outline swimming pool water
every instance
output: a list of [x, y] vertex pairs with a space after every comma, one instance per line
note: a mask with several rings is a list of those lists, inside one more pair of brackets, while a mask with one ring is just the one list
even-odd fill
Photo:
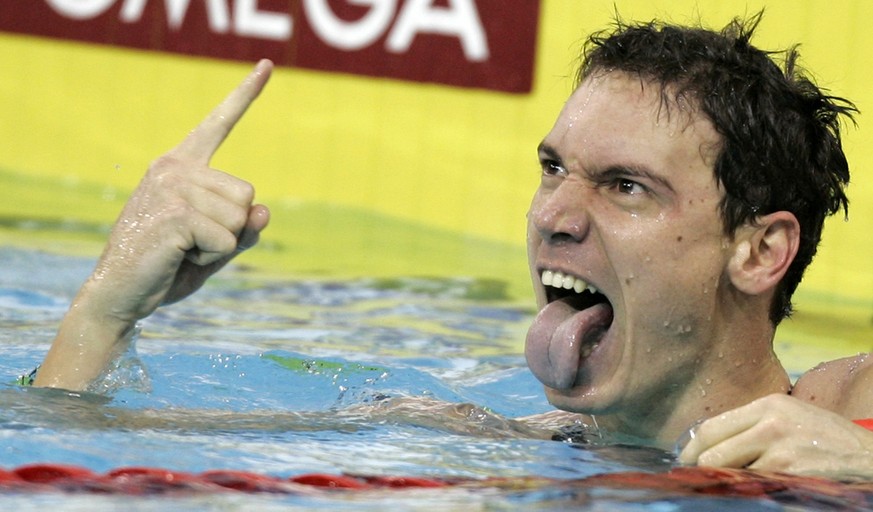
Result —
[[[501, 299], [494, 284], [462, 279], [305, 280], [269, 277], [232, 267], [187, 301], [160, 310], [143, 324], [136, 357], [127, 358], [99, 395], [15, 387], [12, 380], [40, 362], [72, 295], [93, 266], [92, 260], [19, 249], [0, 248], [0, 372], [8, 383], [0, 389], [0, 466], [8, 468], [40, 462], [79, 465], [101, 473], [118, 467], [145, 466], [195, 472], [228, 468], [282, 477], [312, 472], [474, 478], [536, 476], [571, 480], [609, 471], [668, 471], [672, 463], [671, 453], [622, 445], [586, 447], [530, 438], [433, 413], [385, 406], [401, 398], [477, 404], [509, 418], [551, 410], [538, 383], [524, 367], [522, 340], [533, 309]], [[661, 496], [656, 492], [570, 489], [557, 486], [538, 486], [527, 489], [455, 489], [299, 495], [244, 495], [129, 497], [48, 493], [0, 495], [4, 507], [90, 509], [169, 510], [304, 509], [317, 506], [351, 510], [392, 509], [541, 510], [583, 505], [590, 510], [691, 510], [782, 509], [773, 502], [735, 498]]]

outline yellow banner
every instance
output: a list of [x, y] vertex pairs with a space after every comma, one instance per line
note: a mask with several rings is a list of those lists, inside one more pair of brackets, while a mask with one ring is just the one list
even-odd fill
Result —
[[[251, 181], [274, 213], [274, 222], [250, 260], [280, 271], [305, 274], [466, 275], [506, 281], [513, 295], [527, 297], [527, 274], [523, 247], [526, 206], [539, 178], [535, 149], [570, 92], [578, 48], [587, 34], [606, 27], [617, 13], [627, 20], [662, 18], [720, 28], [735, 15], [750, 15], [767, 6], [755, 43], [764, 49], [780, 49], [800, 42], [802, 63], [831, 93], [853, 99], [864, 113], [873, 103], [868, 56], [873, 48], [873, 33], [866, 26], [873, 17], [873, 3], [862, 0], [802, 0], [701, 2], [697, 0], [547, 0], [542, 2], [533, 91], [524, 95], [285, 68], [277, 70], [271, 83], [217, 155], [214, 165]], [[0, 33], [0, 105], [2, 109], [0, 164], [0, 211], [7, 243], [41, 239], [40, 231], [27, 232], [28, 226], [48, 229], [68, 227], [66, 238], [79, 236], [97, 244], [150, 161], [175, 144], [246, 72], [249, 65]], [[797, 295], [799, 311], [845, 317], [838, 325], [858, 337], [869, 334], [873, 307], [873, 178], [865, 169], [873, 163], [872, 126], [861, 115], [858, 128], [846, 127], [845, 144], [852, 168], [850, 221], [836, 218], [828, 223], [821, 250]]]

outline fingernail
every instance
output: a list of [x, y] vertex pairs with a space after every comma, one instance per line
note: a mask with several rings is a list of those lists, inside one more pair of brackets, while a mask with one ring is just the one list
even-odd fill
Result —
[[268, 69], [272, 68], [273, 64], [271, 60], [267, 59], [260, 59], [256, 65], [255, 69], [258, 73], [262, 73]]

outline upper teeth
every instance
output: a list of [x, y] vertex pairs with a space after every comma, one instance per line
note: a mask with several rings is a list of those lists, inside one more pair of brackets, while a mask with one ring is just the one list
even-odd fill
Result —
[[541, 276], [541, 281], [544, 286], [550, 286], [558, 288], [573, 289], [577, 294], [587, 290], [592, 293], [598, 293], [597, 289], [583, 280], [571, 275], [566, 275], [559, 271], [544, 270]]

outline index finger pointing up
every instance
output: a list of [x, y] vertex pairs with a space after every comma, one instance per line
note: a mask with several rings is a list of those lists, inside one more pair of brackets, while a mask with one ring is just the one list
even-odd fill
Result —
[[180, 156], [185, 157], [207, 163], [251, 104], [257, 97], [270, 77], [273, 65], [271, 61], [263, 58], [243, 82], [226, 97], [177, 147], [174, 151]]

